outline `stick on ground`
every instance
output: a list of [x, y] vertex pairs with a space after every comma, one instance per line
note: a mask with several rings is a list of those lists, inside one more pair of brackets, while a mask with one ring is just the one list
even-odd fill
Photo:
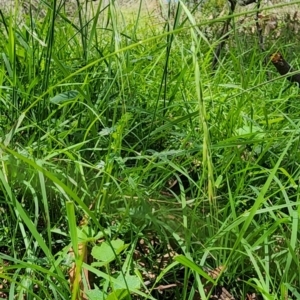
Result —
[[[280, 75], [285, 75], [289, 73], [295, 72], [295, 71], [283, 57], [281, 53], [277, 52], [271, 55], [271, 61], [276, 68]], [[300, 86], [300, 70], [299, 73], [297, 73], [287, 77], [287, 78], [290, 82], [294, 82], [298, 83], [299, 88]]]

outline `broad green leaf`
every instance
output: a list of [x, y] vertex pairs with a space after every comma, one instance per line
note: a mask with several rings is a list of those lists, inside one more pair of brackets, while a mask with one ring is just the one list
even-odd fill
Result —
[[222, 182], [223, 178], [223, 176], [221, 175], [219, 175], [216, 180], [215, 183], [215, 187], [218, 188], [219, 188]]
[[118, 289], [120, 290], [116, 290], [110, 294], [106, 297], [106, 300], [119, 300], [126, 299], [128, 296], [129, 295], [128, 290], [124, 289]]
[[[100, 231], [96, 234], [95, 230], [88, 225], [85, 225], [81, 227], [77, 227], [77, 235], [80, 242], [84, 242], [88, 241], [95, 240], [103, 238], [104, 234], [104, 233]], [[103, 231], [107, 234], [109, 234], [109, 230], [105, 230]]]
[[265, 135], [265, 134], [260, 127], [253, 125], [252, 127], [245, 125], [244, 126], [236, 130], [236, 135], [240, 137], [247, 138], [252, 138], [255, 134], [256, 138], [260, 138], [263, 139]]
[[89, 300], [104, 300], [105, 298], [105, 294], [101, 291], [98, 289], [90, 289], [92, 290], [88, 290], [85, 292], [88, 297]]
[[100, 261], [99, 263], [95, 262], [94, 264], [93, 262], [93, 266], [100, 266], [105, 265], [109, 263], [114, 260], [115, 260], [116, 256], [117, 255], [121, 253], [128, 246], [123, 243], [125, 242], [119, 239], [118, 239], [116, 240], [111, 241], [111, 245], [107, 242], [103, 242], [100, 246], [94, 246], [91, 253], [94, 259]]
[[[124, 277], [121, 273], [117, 278], [118, 283], [116, 283], [114, 284], [114, 288], [118, 290], [118, 289], [127, 288], [130, 290], [135, 289], [140, 289], [141, 285], [140, 283], [140, 279], [135, 275], [126, 275], [124, 279]], [[126, 284], [125, 282], [126, 280]]]
[[89, 238], [93, 236], [94, 236], [95, 232], [90, 226], [86, 225], [85, 225], [81, 227], [77, 227], [77, 234], [78, 238], [82, 241], [86, 241]]
[[70, 90], [72, 91], [67, 91], [57, 95], [50, 99], [50, 102], [57, 105], [62, 104], [66, 102], [74, 99], [78, 96], [79, 92], [75, 90]]

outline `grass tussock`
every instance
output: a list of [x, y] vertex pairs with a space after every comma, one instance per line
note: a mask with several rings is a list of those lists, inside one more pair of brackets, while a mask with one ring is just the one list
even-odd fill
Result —
[[269, 55], [279, 50], [295, 70], [299, 69], [298, 55], [300, 47], [297, 35], [291, 31], [290, 22], [280, 23], [280, 34], [268, 34], [265, 38], [263, 52], [255, 33], [245, 29], [246, 23], [239, 22], [243, 13], [236, 14], [216, 68], [212, 70], [213, 53], [219, 42], [220, 23], [227, 19], [225, 15], [217, 19], [199, 17], [197, 11], [183, 3], [167, 7], [159, 18], [139, 4], [134, 15], [127, 8], [122, 12], [114, 1], [77, 4], [72, 14], [66, 11], [66, 2], [53, 0], [39, 3], [39, 12], [28, 7], [24, 16], [17, 2], [11, 13], [0, 13], [0, 21], [3, 29], [0, 34], [0, 213], [0, 297], [23, 299], [206, 299], [213, 296], [241, 299], [299, 299], [300, 292], [299, 261], [299, 191], [300, 161], [299, 142], [300, 122], [299, 89], [295, 84], [286, 90], [289, 83], [286, 76], [281, 77], [269, 61]]

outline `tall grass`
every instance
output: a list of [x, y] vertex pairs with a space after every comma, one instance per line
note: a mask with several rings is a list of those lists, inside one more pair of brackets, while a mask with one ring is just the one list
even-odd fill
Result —
[[[286, 91], [287, 79], [278, 76], [272, 66], [262, 64], [268, 54], [261, 51], [255, 35], [240, 34], [237, 22], [233, 28], [216, 70], [210, 69], [214, 49], [218, 43], [217, 34], [218, 22], [226, 19], [207, 20], [196, 10], [183, 4], [165, 6], [165, 19], [149, 11], [146, 16], [142, 0], [137, 7], [139, 13], [122, 12], [117, 1], [77, 2], [73, 13], [66, 12], [67, 2], [54, 0], [40, 2], [37, 13], [32, 6], [24, 16], [17, 1], [13, 11], [1, 15], [1, 22], [5, 30], [1, 32], [0, 113], [0, 180], [1, 184], [0, 199], [0, 294], [19, 299], [162, 299], [193, 299], [199, 295], [204, 300], [224, 287], [237, 299], [244, 299], [253, 292], [265, 299], [299, 299], [299, 257], [299, 128], [298, 87], [294, 86]], [[266, 49], [271, 52], [279, 50], [297, 67], [298, 39], [292, 35], [287, 43], [283, 28], [280, 38], [266, 40]], [[212, 29], [212, 39], [204, 33]], [[219, 268], [217, 277], [210, 271]]]

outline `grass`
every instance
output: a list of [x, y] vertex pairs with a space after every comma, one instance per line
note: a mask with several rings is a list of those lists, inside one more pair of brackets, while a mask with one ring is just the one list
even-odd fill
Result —
[[265, 57], [279, 49], [296, 70], [299, 41], [281, 24], [281, 37], [266, 39], [266, 52], [262, 52], [254, 35], [233, 30], [214, 73], [211, 66], [220, 19], [205, 21], [184, 4], [166, 9], [169, 19], [145, 15], [141, 4], [138, 15], [122, 14], [114, 1], [107, 6], [101, 6], [102, 2], [79, 4], [74, 14], [66, 14], [64, 3], [53, 0], [50, 4], [40, 1], [40, 15], [30, 10], [23, 18], [16, 2], [15, 11], [1, 16], [2, 27], [0, 47], [2, 60], [0, 76], [0, 215], [0, 297], [12, 299], [197, 299], [206, 299], [221, 292], [222, 286], [236, 299], [244, 299], [254, 293], [262, 299], [299, 299], [299, 174], [299, 89], [295, 85], [284, 91], [288, 84], [286, 78], [277, 76], [274, 66], [262, 64]]

